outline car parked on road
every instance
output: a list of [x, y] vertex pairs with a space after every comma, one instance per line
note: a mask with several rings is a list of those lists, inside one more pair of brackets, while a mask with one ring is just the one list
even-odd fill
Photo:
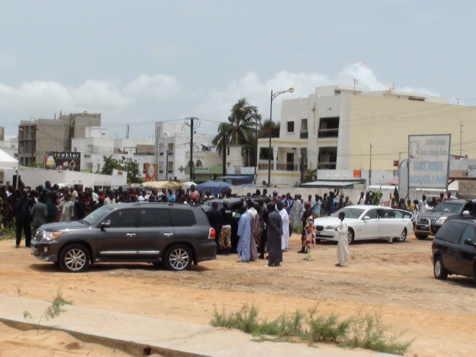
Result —
[[202, 207], [176, 203], [146, 203], [122, 203], [103, 206], [79, 221], [44, 224], [38, 229], [31, 243], [32, 255], [41, 260], [57, 263], [65, 272], [81, 272], [86, 270], [90, 264], [101, 262], [148, 262], [156, 264], [163, 263], [167, 269], [178, 271], [188, 269], [192, 263], [216, 259], [215, 229], [211, 228], [207, 216]]
[[359, 240], [366, 240], [387, 238], [392, 242], [394, 238], [399, 242], [404, 242], [408, 234], [413, 233], [412, 213], [404, 210], [391, 208], [382, 206], [366, 205], [353, 205], [342, 208], [328, 217], [317, 218], [314, 220], [316, 232], [316, 238], [319, 240], [337, 241], [337, 235], [336, 228], [340, 222], [338, 216], [339, 212], [345, 212], [345, 220], [348, 226], [348, 239], [349, 243]]
[[435, 278], [443, 280], [452, 274], [461, 275], [474, 278], [476, 284], [476, 220], [451, 220], [446, 222], [437, 232], [432, 244], [432, 258]]
[[451, 200], [444, 201], [435, 206], [431, 211], [423, 214], [420, 214], [415, 225], [415, 237], [420, 240], [425, 240], [431, 235], [435, 235], [443, 224], [448, 219], [456, 219], [468, 217], [473, 215], [473, 206], [476, 207], [476, 200], [470, 200], [457, 199]]

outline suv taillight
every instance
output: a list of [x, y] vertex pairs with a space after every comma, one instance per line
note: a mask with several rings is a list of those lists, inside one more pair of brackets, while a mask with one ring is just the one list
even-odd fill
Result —
[[215, 239], [216, 237], [216, 230], [213, 228], [209, 228], [209, 234], [208, 239]]

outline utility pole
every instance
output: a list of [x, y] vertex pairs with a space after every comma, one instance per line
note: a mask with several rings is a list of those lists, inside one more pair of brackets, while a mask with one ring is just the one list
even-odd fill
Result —
[[193, 140], [194, 130], [200, 126], [200, 122], [199, 122], [198, 118], [192, 117], [188, 118], [185, 119], [190, 119], [190, 123], [186, 122], [185, 121], [185, 125], [190, 126], [190, 159], [189, 163], [190, 173], [190, 181], [194, 182], [194, 175], [193, 170], [194, 166], [193, 159]]
[[372, 168], [372, 143], [370, 143], [370, 156], [369, 173], [369, 187], [371, 184]]
[[227, 140], [226, 136], [223, 136], [222, 141], [223, 150], [222, 151], [222, 167], [223, 165], [222, 172], [222, 176], [226, 176], [226, 154], [227, 156], [226, 149], [227, 151], [226, 140]]

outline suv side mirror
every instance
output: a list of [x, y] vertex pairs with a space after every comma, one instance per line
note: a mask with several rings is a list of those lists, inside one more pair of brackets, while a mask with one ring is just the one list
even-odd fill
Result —
[[104, 220], [106, 221], [102, 221], [100, 225], [101, 230], [104, 230], [104, 228], [112, 226], [111, 225], [111, 221], [109, 220]]
[[363, 219], [365, 221], [370, 220], [370, 217], [368, 216], [364, 216]]
[[476, 247], [476, 244], [471, 241], [470, 239], [466, 239], [464, 242], [464, 244], [469, 246]]
[[461, 216], [465, 217], [469, 217], [470, 215], [470, 214], [469, 210], [464, 210], [461, 215]]

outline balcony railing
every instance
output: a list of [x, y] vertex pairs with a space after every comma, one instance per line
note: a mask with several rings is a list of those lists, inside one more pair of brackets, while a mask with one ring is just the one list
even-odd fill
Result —
[[333, 129], [319, 129], [318, 132], [318, 138], [338, 138], [338, 135], [339, 129], [337, 128]]
[[[285, 171], [299, 171], [299, 164], [298, 164], [291, 162], [290, 163], [286, 162], [277, 162], [276, 165], [276, 170]], [[258, 164], [258, 170], [268, 170], [268, 162], [264, 163], [264, 162]], [[271, 170], [275, 169], [272, 161], [271, 164]]]

